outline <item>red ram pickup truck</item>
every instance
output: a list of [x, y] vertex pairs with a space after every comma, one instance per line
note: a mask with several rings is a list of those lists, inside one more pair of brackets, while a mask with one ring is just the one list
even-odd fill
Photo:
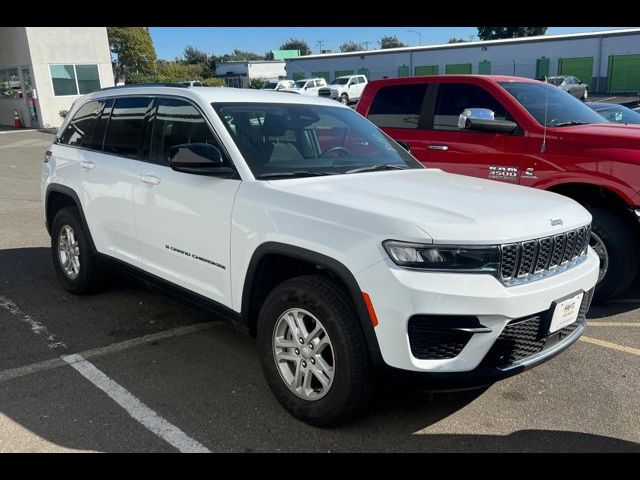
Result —
[[368, 83], [355, 109], [396, 140], [408, 145], [412, 154], [427, 166], [451, 172], [544, 189], [571, 197], [586, 207], [593, 216], [591, 245], [601, 258], [600, 277], [595, 296], [595, 300], [607, 300], [624, 292], [637, 275], [640, 255], [640, 126], [610, 124], [578, 99], [550, 84], [531, 79], [505, 76], [461, 75], [439, 75], [378, 80]]

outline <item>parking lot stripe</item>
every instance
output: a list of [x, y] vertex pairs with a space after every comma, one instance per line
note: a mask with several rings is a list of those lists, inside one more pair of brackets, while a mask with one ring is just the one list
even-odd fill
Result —
[[[125, 350], [166, 339], [185, 335], [212, 328], [219, 323], [207, 322], [181, 327], [139, 337], [106, 346], [84, 351], [79, 353], [84, 359], [97, 357], [119, 352]], [[67, 365], [67, 363], [58, 357], [53, 359], [40, 362], [21, 367], [0, 371], [0, 383], [15, 378]]]
[[640, 322], [617, 322], [595, 321], [588, 321], [587, 324], [588, 326], [601, 327], [640, 327]]
[[55, 335], [49, 332], [46, 326], [36, 320], [30, 315], [26, 314], [12, 301], [5, 297], [0, 296], [0, 308], [3, 308], [11, 314], [15, 316], [28, 325], [33, 333], [43, 336], [48, 347], [52, 349], [62, 348], [66, 350], [67, 346], [63, 342], [57, 341]]
[[59, 358], [55, 358], [53, 359], [44, 361], [21, 367], [0, 371], [0, 383], [11, 379], [20, 377], [39, 372], [67, 365], [64, 361]]
[[61, 358], [75, 369], [84, 377], [104, 392], [113, 400], [126, 410], [129, 415], [152, 432], [183, 453], [211, 453], [208, 449], [198, 442], [187, 435], [177, 427], [161, 417], [120, 385], [78, 354], [65, 355]]
[[640, 356], [640, 349], [633, 348], [620, 345], [614, 343], [601, 340], [589, 337], [582, 336], [579, 340], [589, 343], [620, 351]]

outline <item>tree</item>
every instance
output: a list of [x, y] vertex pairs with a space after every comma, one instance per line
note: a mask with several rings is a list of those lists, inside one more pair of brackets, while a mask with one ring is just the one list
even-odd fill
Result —
[[311, 50], [308, 45], [304, 40], [291, 38], [283, 43], [280, 47], [281, 50], [299, 50], [301, 56], [309, 55], [311, 54]]
[[548, 27], [478, 27], [478, 37], [482, 40], [486, 40], [523, 37], [543, 35], [545, 34]]
[[362, 51], [363, 49], [361, 45], [361, 44], [352, 41], [348, 41], [340, 45], [340, 51], [343, 52], [349, 52]]
[[380, 48], [383, 49], [405, 47], [406, 45], [400, 41], [398, 39], [396, 36], [384, 36], [377, 42], [380, 44]]
[[152, 74], [155, 70], [155, 66], [157, 58], [153, 43], [147, 27], [107, 27], [108, 39], [111, 53], [116, 57], [113, 63], [114, 72], [116, 79], [120, 79], [127, 73]]
[[448, 42], [449, 44], [456, 43], [462, 43], [467, 41], [462, 38], [461, 38], [451, 37]]
[[209, 55], [205, 52], [200, 50], [195, 47], [189, 45], [185, 47], [183, 55], [184, 59], [184, 63], [191, 64], [208, 64], [209, 60]]

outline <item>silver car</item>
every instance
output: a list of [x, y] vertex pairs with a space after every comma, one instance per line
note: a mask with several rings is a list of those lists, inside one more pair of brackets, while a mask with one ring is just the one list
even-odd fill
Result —
[[588, 97], [588, 86], [575, 76], [553, 76], [547, 78], [547, 82], [556, 86], [576, 97], [584, 101], [586, 101]]

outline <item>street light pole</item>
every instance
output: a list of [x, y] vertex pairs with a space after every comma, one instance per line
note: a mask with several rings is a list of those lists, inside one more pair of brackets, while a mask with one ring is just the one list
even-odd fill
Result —
[[422, 36], [421, 32], [414, 30], [407, 30], [408, 33], [415, 33], [419, 35], [419, 45], [422, 45], [422, 39], [421, 41]]

